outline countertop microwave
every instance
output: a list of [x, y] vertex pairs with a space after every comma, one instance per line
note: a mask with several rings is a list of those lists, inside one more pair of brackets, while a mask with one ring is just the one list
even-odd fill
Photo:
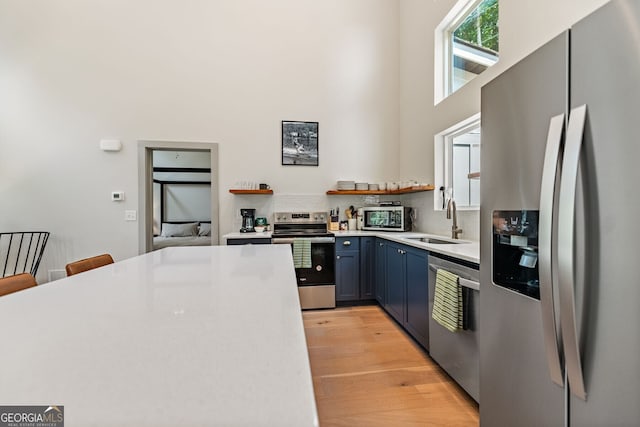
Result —
[[412, 208], [401, 206], [381, 206], [377, 207], [363, 207], [363, 230], [399, 231], [411, 231], [412, 227]]

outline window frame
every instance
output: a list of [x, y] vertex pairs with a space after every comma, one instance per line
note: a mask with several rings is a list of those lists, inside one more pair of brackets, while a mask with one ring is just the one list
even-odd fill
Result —
[[[455, 92], [453, 89], [453, 53], [454, 49], [453, 42], [453, 34], [456, 30], [464, 21], [484, 0], [459, 0], [436, 28], [435, 30], [434, 91], [434, 106]], [[499, 56], [492, 64], [487, 66], [487, 68], [498, 62]]]
[[[448, 195], [448, 189], [452, 188], [452, 175], [453, 157], [452, 150], [454, 137], [455, 138], [477, 128], [480, 129], [481, 121], [481, 114], [478, 113], [458, 123], [435, 135], [434, 140], [434, 182], [435, 186], [434, 197], [434, 211], [442, 211], [446, 203], [446, 198], [440, 188], [443, 187]], [[468, 205], [466, 206], [457, 206], [457, 210], [479, 210], [480, 205]], [[482, 140], [480, 140], [480, 148], [482, 145]]]

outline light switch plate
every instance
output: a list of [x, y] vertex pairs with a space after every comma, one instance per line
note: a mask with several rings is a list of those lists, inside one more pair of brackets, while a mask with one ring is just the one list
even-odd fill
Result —
[[135, 210], [125, 210], [125, 221], [136, 221], [137, 219], [137, 211]]

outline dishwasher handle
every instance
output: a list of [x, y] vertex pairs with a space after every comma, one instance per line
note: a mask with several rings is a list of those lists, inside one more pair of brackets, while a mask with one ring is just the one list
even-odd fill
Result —
[[[463, 277], [458, 276], [458, 284], [461, 286], [474, 290], [478, 291], [480, 290], [480, 286], [479, 282], [463, 278]], [[431, 265], [429, 265], [429, 269], [437, 274], [437, 271], [440, 269]], [[444, 269], [443, 269], [445, 271], [449, 271]], [[454, 274], [456, 273], [451, 273]]]

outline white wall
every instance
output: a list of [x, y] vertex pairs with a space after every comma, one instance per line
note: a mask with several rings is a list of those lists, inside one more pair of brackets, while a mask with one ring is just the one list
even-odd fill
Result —
[[[226, 190], [239, 180], [268, 182], [278, 195], [314, 194], [320, 197], [341, 178], [378, 181], [398, 178], [399, 165], [399, 35], [398, 2], [389, 0], [195, 0], [187, 2], [176, 0], [0, 0], [0, 231], [40, 229], [53, 232], [42, 266], [39, 281], [45, 280], [47, 269], [63, 267], [69, 261], [103, 252], [111, 252], [117, 260], [138, 254], [137, 222], [124, 222], [124, 209], [137, 209], [137, 140], [219, 142], [221, 235], [233, 230], [237, 201]], [[319, 121], [319, 167], [280, 166], [280, 120]], [[124, 147], [120, 153], [100, 152], [97, 141], [106, 137], [122, 139]], [[109, 201], [112, 190], [126, 191], [126, 201], [118, 203]]]
[[[176, 0], [0, 0], [0, 215], [0, 231], [42, 229], [53, 233], [37, 280], [46, 280], [46, 271], [76, 259], [110, 251], [117, 260], [138, 254], [138, 223], [124, 221], [124, 209], [138, 209], [137, 150], [138, 140], [208, 142], [219, 143], [220, 234], [235, 231], [238, 208], [250, 203], [278, 211], [304, 202], [326, 208], [359, 202], [324, 195], [341, 178], [372, 182], [409, 179], [433, 183], [433, 134], [479, 111], [481, 85], [606, 0], [539, 0], [506, 0], [501, 3], [501, 58], [499, 64], [435, 107], [433, 103], [433, 30], [454, 4], [454, 0], [194, 0], [187, 2]], [[319, 167], [280, 166], [280, 120], [319, 121]], [[432, 193], [420, 193], [404, 199], [419, 210], [419, 225], [426, 231], [447, 233], [450, 227], [442, 212], [433, 212]], [[271, 201], [234, 196], [225, 191], [239, 181], [268, 182], [277, 194]], [[478, 238], [477, 213], [461, 213], [460, 221], [467, 238]], [[107, 137], [122, 139], [124, 147], [120, 153], [100, 152], [97, 141]], [[110, 202], [109, 195], [114, 190], [126, 191], [125, 202]]]
[[[428, 182], [434, 182], [434, 135], [480, 111], [480, 90], [481, 86], [586, 15], [608, 1], [606, 0], [502, 0], [499, 5], [500, 45], [500, 58], [498, 63], [434, 107], [434, 31], [452, 7], [456, 4], [456, 0], [400, 0], [401, 88], [400, 92], [401, 114], [401, 174], [406, 177]], [[452, 222], [445, 219], [445, 211], [433, 211], [433, 192], [420, 196], [411, 196], [411, 203], [420, 210], [418, 226], [422, 229], [441, 234], [449, 234]], [[473, 212], [459, 212], [459, 221], [465, 233], [460, 238], [479, 239], [479, 213]]]

